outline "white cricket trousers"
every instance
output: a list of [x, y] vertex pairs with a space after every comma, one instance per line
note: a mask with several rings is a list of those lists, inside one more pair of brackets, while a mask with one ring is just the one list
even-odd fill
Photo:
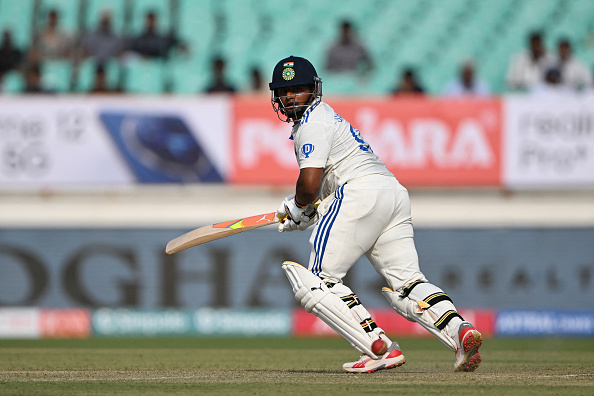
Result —
[[366, 176], [348, 182], [322, 201], [318, 209], [321, 217], [314, 227], [310, 240], [311, 250], [309, 270], [326, 281], [334, 283], [341, 283], [342, 279], [364, 253], [377, 272], [385, 278], [389, 287], [393, 290], [397, 290], [416, 280], [427, 280], [420, 270], [414, 240], [410, 200], [407, 190], [393, 177], [379, 174]]

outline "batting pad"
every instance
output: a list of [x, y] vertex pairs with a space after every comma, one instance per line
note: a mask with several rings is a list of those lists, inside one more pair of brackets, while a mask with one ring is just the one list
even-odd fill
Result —
[[[282, 268], [285, 272], [291, 285], [297, 301], [304, 307], [307, 312], [312, 313], [319, 318], [349, 342], [358, 351], [367, 355], [374, 359], [380, 358], [371, 351], [371, 344], [378, 336], [374, 333], [367, 333], [353, 315], [350, 309], [342, 299], [330, 291], [321, 278], [318, 277], [304, 267], [294, 262], [287, 261], [283, 263]], [[377, 337], [374, 339], [370, 338], [373, 336]]]
[[386, 287], [382, 288], [382, 293], [396, 311], [408, 320], [413, 321], [418, 323], [432, 334], [451, 350], [455, 352], [458, 348], [454, 339], [449, 336], [444, 329], [440, 330], [435, 323], [439, 318], [431, 305], [424, 304], [423, 300], [432, 293], [441, 292], [441, 290], [435, 286], [428, 283], [422, 283], [427, 290], [419, 291], [418, 285], [408, 296], [403, 297], [398, 293]]

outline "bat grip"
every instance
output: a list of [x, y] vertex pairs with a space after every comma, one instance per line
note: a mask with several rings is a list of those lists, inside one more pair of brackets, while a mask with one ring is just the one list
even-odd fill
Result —
[[[282, 222], [288, 218], [289, 218], [289, 216], [288, 214], [281, 217], [280, 216], [279, 218], [277, 213], [277, 217], [280, 223], [281, 222]], [[317, 210], [319, 206], [321, 201], [318, 199], [313, 203], [316, 209]]]

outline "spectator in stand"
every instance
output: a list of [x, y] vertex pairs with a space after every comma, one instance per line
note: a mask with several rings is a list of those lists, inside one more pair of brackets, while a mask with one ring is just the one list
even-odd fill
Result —
[[453, 97], [468, 96], [482, 97], [490, 95], [490, 90], [488, 84], [480, 79], [476, 75], [476, 70], [474, 62], [468, 59], [461, 64], [458, 77], [449, 83], [444, 90], [444, 95]]
[[326, 65], [326, 69], [330, 72], [356, 72], [361, 71], [365, 74], [372, 69], [373, 65], [372, 60], [365, 46], [358, 40], [354, 31], [352, 25], [348, 20], [341, 23], [340, 34], [338, 41], [331, 45], [327, 52]]
[[80, 54], [83, 58], [92, 57], [98, 63], [104, 63], [119, 56], [125, 48], [125, 40], [120, 36], [115, 34], [112, 30], [112, 15], [108, 10], [101, 14], [97, 29], [93, 31], [85, 33], [81, 41]]
[[52, 9], [48, 13], [47, 27], [35, 36], [34, 41], [33, 52], [30, 57], [29, 62], [33, 64], [47, 60], [69, 59], [73, 54], [73, 46], [74, 40], [70, 35], [62, 31], [59, 26], [59, 13], [56, 9]]
[[104, 64], [97, 64], [94, 75], [95, 79], [94, 80], [94, 84], [89, 93], [92, 94], [104, 94], [119, 93], [120, 91], [116, 89], [111, 88], [108, 83], [106, 70]]
[[575, 58], [572, 53], [572, 49], [570, 41], [566, 39], [563, 39], [558, 42], [558, 67], [560, 71], [562, 83], [577, 91], [583, 91], [591, 89], [593, 82], [592, 75], [588, 67], [581, 61]]
[[157, 31], [158, 21], [158, 15], [153, 11], [149, 11], [145, 16], [145, 24], [144, 31], [139, 35], [131, 39], [129, 45], [129, 50], [147, 58], [167, 58], [170, 50], [177, 42], [169, 35], [162, 35]]
[[400, 80], [395, 88], [394, 87], [393, 94], [395, 96], [412, 95], [421, 96], [425, 94], [425, 90], [422, 86], [418, 81], [415, 72], [413, 68], [405, 68], [402, 73]]
[[248, 92], [252, 94], [259, 95], [263, 95], [270, 96], [270, 90], [268, 86], [264, 81], [262, 75], [260, 71], [257, 67], [251, 68], [250, 80], [250, 84], [248, 88]]
[[38, 64], [32, 64], [27, 66], [24, 72], [25, 78], [25, 84], [24, 93], [29, 94], [48, 94], [53, 92], [48, 90], [44, 87], [42, 79], [41, 66]]
[[554, 57], [548, 53], [543, 42], [543, 38], [541, 32], [535, 32], [529, 35], [529, 49], [515, 55], [511, 61], [507, 71], [506, 82], [510, 90], [515, 91], [529, 91], [533, 85], [543, 80], [545, 71], [554, 65]]
[[19, 68], [23, 59], [23, 52], [14, 46], [12, 39], [12, 34], [10, 30], [7, 29], [2, 32], [2, 42], [0, 46], [0, 74], [3, 75], [11, 70], [15, 70]]
[[575, 90], [568, 85], [563, 83], [561, 71], [558, 66], [552, 66], [545, 71], [543, 80], [532, 85], [529, 92], [533, 96], [543, 98], [549, 97], [554, 98], [558, 98], [561, 96], [570, 96], [575, 94]]
[[206, 93], [212, 94], [215, 93], [234, 93], [236, 90], [234, 86], [227, 82], [225, 72], [226, 64], [223, 58], [218, 57], [213, 60], [212, 65], [212, 82], [206, 90]]

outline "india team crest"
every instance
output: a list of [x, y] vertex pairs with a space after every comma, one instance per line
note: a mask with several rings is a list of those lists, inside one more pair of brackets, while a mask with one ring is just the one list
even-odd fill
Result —
[[284, 80], [292, 80], [295, 76], [295, 72], [293, 68], [288, 67], [283, 70], [282, 75]]

